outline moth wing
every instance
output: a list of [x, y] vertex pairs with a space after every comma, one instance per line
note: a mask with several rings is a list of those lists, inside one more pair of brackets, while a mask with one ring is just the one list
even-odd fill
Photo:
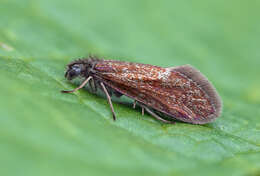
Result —
[[[187, 122], [193, 122], [188, 119], [193, 119], [193, 115], [191, 111], [188, 110], [183, 107], [181, 107], [176, 104], [176, 106], [171, 106], [169, 107], [167, 103], [161, 101], [163, 98], [163, 96], [155, 91], [153, 91], [157, 88], [155, 87], [150, 90], [145, 90], [145, 92], [139, 90], [129, 86], [127, 86], [123, 84], [119, 84], [105, 80], [103, 80], [105, 84], [106, 84], [115, 90], [120, 93], [136, 100], [148, 106], [149, 107], [164, 113], [176, 119], [183, 121], [186, 121], [183, 119], [187, 119], [186, 123]], [[170, 110], [172, 112], [169, 112], [169, 108]]]
[[169, 67], [169, 69], [171, 69], [173, 71], [179, 72], [186, 76], [198, 84], [206, 93], [209, 97], [212, 103], [215, 107], [216, 111], [210, 118], [214, 118], [219, 117], [222, 111], [222, 102], [220, 97], [217, 92], [215, 88], [209, 80], [198, 70], [190, 65], [182, 65], [184, 66], [173, 67]]
[[[220, 115], [222, 107], [222, 103], [220, 98], [215, 89], [205, 76], [192, 66], [188, 65], [167, 68], [166, 73], [164, 68], [149, 65], [139, 64], [131, 64], [123, 62], [114, 62], [115, 69], [105, 62], [96, 66], [100, 74], [94, 76], [103, 81], [105, 84], [119, 92], [144, 104], [179, 120], [191, 123], [200, 124], [208, 123]], [[182, 93], [188, 94], [188, 92], [183, 92], [183, 88], [178, 85], [184, 85], [184, 82], [187, 82], [188, 78], [192, 81], [193, 87], [187, 88], [192, 92], [194, 87], [195, 89], [203, 94], [207, 94], [207, 97], [196, 98], [200, 100], [207, 100], [208, 106], [203, 107], [205, 111], [205, 115], [202, 116], [193, 109], [196, 108], [196, 104], [187, 105], [183, 101], [179, 101]], [[176, 100], [174, 97], [176, 94]], [[210, 110], [206, 109], [210, 107]]]

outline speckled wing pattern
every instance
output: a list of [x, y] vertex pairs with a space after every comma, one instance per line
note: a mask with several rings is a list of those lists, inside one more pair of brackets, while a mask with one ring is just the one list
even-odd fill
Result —
[[177, 67], [164, 68], [147, 64], [142, 64], [108, 60], [104, 60], [101, 62], [97, 62], [94, 68], [97, 72], [96, 76], [98, 76], [104, 83], [117, 91], [150, 107], [166, 114], [176, 119], [187, 122], [197, 124], [203, 124], [211, 121], [220, 115], [221, 111], [221, 100], [212, 84], [196, 69], [188, 65]]

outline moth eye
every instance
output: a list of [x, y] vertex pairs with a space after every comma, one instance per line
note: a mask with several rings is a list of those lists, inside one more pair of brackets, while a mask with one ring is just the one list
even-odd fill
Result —
[[72, 68], [73, 71], [75, 75], [79, 75], [81, 71], [81, 68], [80, 67], [76, 67], [76, 66]]
[[72, 67], [66, 72], [65, 77], [69, 80], [71, 80], [79, 75], [80, 75], [81, 71], [81, 68], [77, 66], [74, 66]]

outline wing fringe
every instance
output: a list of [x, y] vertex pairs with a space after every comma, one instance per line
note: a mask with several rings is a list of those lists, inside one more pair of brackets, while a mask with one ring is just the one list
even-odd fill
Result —
[[211, 118], [211, 120], [221, 115], [222, 111], [222, 101], [214, 86], [212, 84], [200, 71], [190, 65], [182, 65], [184, 66], [173, 67], [172, 69], [183, 74], [197, 83], [208, 95], [216, 110], [216, 112], [209, 117], [209, 121]]

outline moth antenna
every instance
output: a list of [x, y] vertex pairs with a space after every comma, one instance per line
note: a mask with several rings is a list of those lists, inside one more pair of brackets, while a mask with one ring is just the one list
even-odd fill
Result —
[[173, 72], [174, 71], [175, 71], [179, 72], [196, 82], [206, 93], [210, 98], [211, 101], [214, 105], [216, 112], [209, 117], [211, 119], [213, 119], [219, 116], [221, 116], [220, 115], [222, 111], [222, 103], [221, 99], [216, 90], [210, 81], [198, 70], [190, 65], [182, 65], [184, 66], [172, 67]]

